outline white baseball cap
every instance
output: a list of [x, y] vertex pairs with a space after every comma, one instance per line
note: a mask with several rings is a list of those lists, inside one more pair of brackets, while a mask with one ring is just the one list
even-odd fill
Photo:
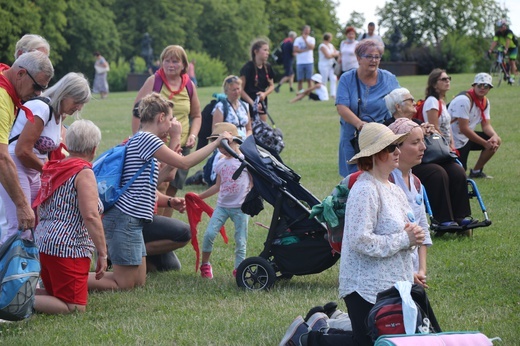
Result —
[[475, 77], [474, 82], [472, 85], [472, 86], [476, 84], [487, 84], [492, 87], [493, 87], [492, 80], [492, 76], [486, 73], [478, 73]]
[[311, 77], [311, 81], [312, 80], [318, 83], [322, 83], [322, 76], [319, 74], [315, 74]]

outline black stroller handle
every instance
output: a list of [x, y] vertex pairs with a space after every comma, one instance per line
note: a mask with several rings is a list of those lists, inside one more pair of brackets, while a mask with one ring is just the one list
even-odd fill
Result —
[[237, 153], [230, 147], [228, 139], [222, 139], [220, 144], [226, 151], [227, 152], [233, 157], [237, 159], [239, 159], [239, 157]]

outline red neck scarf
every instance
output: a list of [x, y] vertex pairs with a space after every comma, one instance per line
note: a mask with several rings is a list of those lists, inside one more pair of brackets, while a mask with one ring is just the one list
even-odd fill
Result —
[[[34, 116], [31, 110], [23, 105], [20, 98], [18, 96], [14, 87], [10, 81], [1, 73], [0, 74], [0, 87], [6, 90], [15, 105], [14, 111], [16, 111], [16, 107], [23, 110], [25, 113], [27, 118], [30, 122], [34, 123]], [[9, 70], [11, 68], [7, 65], [0, 62], [0, 72], [5, 71]]]
[[32, 205], [33, 208], [35, 208], [46, 200], [61, 186], [70, 178], [85, 168], [92, 168], [92, 164], [84, 159], [78, 158], [69, 158], [59, 161], [53, 160], [49, 161], [44, 164], [41, 176], [41, 187]]
[[471, 98], [476, 106], [480, 109], [481, 113], [482, 121], [484, 123], [487, 121], [485, 115], [484, 110], [486, 109], [487, 105], [487, 100], [485, 96], [481, 99], [477, 96], [473, 88], [471, 88], [467, 93]]
[[161, 79], [162, 79], [163, 83], [171, 94], [168, 97], [170, 100], [176, 95], [180, 93], [186, 86], [188, 82], [189, 78], [187, 74], [182, 74], [181, 77], [181, 85], [179, 89], [174, 91], [171, 87], [166, 76], [164, 71], [162, 67], [156, 72], [156, 79], [158, 75]]

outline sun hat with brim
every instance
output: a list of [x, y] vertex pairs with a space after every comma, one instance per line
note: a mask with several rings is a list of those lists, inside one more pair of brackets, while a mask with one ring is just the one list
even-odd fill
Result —
[[318, 83], [322, 83], [322, 76], [319, 74], [315, 74], [311, 77], [311, 81], [312, 79], [313, 81]]
[[206, 139], [215, 139], [219, 137], [219, 135], [226, 131], [230, 133], [234, 138], [238, 138], [240, 139], [242, 138], [238, 133], [237, 127], [233, 124], [226, 122], [215, 123], [214, 129], [211, 135]]
[[360, 151], [348, 161], [349, 164], [356, 163], [359, 158], [364, 157], [368, 157], [378, 153], [391, 144], [398, 144], [404, 141], [408, 133], [396, 135], [386, 126], [382, 124], [371, 122], [363, 125], [359, 135], [359, 143]]
[[490, 86], [491, 87], [493, 87], [492, 80], [492, 76], [486, 73], [478, 73], [475, 77], [472, 86], [473, 86], [476, 84], [486, 84]]

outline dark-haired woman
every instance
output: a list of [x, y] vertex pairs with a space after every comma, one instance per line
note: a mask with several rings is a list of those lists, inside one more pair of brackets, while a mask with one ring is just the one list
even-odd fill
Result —
[[[240, 78], [242, 81], [243, 91], [242, 89], [241, 99], [249, 104], [249, 113], [253, 115], [253, 105], [256, 98], [257, 97], [267, 105], [267, 97], [274, 89], [274, 72], [270, 64], [267, 63], [270, 51], [268, 41], [261, 39], [256, 39], [251, 46], [251, 60], [246, 63], [240, 70]], [[260, 116], [264, 121], [268, 120], [265, 114], [261, 109]]]

